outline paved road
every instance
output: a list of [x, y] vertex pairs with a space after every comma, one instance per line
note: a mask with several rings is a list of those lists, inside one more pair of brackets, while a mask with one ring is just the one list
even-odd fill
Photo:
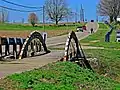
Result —
[[[65, 44], [65, 43], [67, 39], [67, 36], [69, 35], [62, 35], [64, 36], [60, 36], [49, 38], [47, 40], [47, 46], [53, 46], [61, 44]], [[76, 34], [79, 40], [84, 38], [88, 36], [89, 34], [90, 33], [86, 31], [84, 32], [76, 32]]]
[[63, 51], [52, 51], [52, 52], [48, 54], [35, 57], [30, 58], [26, 58], [20, 61], [5, 62], [1, 62], [0, 65], [0, 78], [1, 78], [13, 73], [18, 73], [24, 71], [29, 70], [40, 67], [49, 63], [54, 62], [60, 59], [63, 55]]
[[[99, 26], [98, 24], [93, 22], [88, 22], [90, 23], [86, 24], [87, 31], [81, 32], [76, 32], [76, 34], [79, 40], [80, 40], [88, 36], [89, 34], [90, 36], [90, 29], [93, 28], [94, 29], [94, 33], [95, 32], [98, 30]], [[67, 39], [67, 36], [69, 35], [62, 35], [64, 36], [60, 36], [49, 38], [47, 40], [47, 46], [53, 46], [61, 44], [65, 44], [65, 43]]]
[[[19, 73], [24, 71], [29, 70], [36, 68], [38, 68], [49, 63], [54, 62], [60, 59], [64, 56], [64, 51], [62, 50], [55, 50], [57, 51], [52, 51], [52, 52], [48, 54], [35, 57], [30, 58], [26, 58], [22, 60], [18, 61], [20, 60], [9, 62], [0, 62], [0, 78], [3, 78], [7, 76], [8, 75], [15, 73]], [[47, 40], [47, 46], [52, 46], [57, 45], [62, 43], [63, 44], [65, 43], [68, 35], [62, 35], [64, 36], [60, 36], [49, 38]], [[82, 32], [84, 33], [80, 32], [76, 32], [77, 37], [80, 39], [82, 39], [88, 36], [90, 34], [87, 32]]]

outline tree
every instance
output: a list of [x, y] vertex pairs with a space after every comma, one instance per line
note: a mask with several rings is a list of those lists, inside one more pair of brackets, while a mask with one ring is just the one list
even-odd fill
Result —
[[119, 16], [120, 12], [120, 0], [100, 0], [100, 1], [97, 8], [98, 14], [101, 16], [109, 16], [110, 20], [110, 22], [117, 21], [117, 17]]
[[2, 22], [3, 23], [8, 21], [8, 16], [9, 14], [7, 10], [3, 8], [1, 8], [0, 13], [0, 22]]
[[57, 26], [58, 24], [58, 22], [62, 20], [62, 19], [66, 17], [66, 16], [69, 12], [69, 9], [68, 8], [65, 0], [46, 0], [45, 3], [45, 9], [46, 13], [50, 19], [56, 23]]
[[38, 20], [38, 18], [36, 14], [34, 13], [30, 13], [29, 15], [29, 19], [28, 20], [32, 25], [34, 27]]

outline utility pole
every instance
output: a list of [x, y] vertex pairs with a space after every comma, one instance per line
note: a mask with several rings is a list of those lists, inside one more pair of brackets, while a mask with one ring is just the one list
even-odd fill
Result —
[[80, 21], [83, 22], [84, 22], [84, 10], [81, 4], [80, 15]]
[[7, 11], [6, 21], [9, 22], [9, 11]]
[[76, 13], [74, 11], [75, 21], [74, 21], [76, 24]]
[[42, 36], [45, 43], [47, 38], [47, 33], [45, 31], [45, 6], [43, 4], [43, 25], [44, 33], [42, 33]]
[[75, 12], [75, 23], [77, 23], [77, 12]]
[[98, 13], [96, 8], [96, 22], [98, 22]]
[[0, 12], [0, 22], [2, 22], [2, 9]]
[[24, 24], [24, 18], [22, 18], [22, 24]]
[[67, 24], [67, 34], [68, 32], [68, 15], [66, 16]]
[[45, 6], [43, 4], [43, 29], [45, 33]]
[[98, 22], [98, 15], [96, 15], [96, 22]]
[[75, 21], [77, 24], [78, 20], [76, 19], [78, 19], [78, 15], [77, 11], [78, 13], [78, 8], [76, 7], [75, 17]]
[[2, 23], [4, 23], [4, 9], [2, 7]]

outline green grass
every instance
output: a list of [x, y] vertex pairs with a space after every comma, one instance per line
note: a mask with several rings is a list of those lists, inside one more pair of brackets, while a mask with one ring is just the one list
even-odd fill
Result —
[[100, 64], [99, 63], [99, 68], [95, 69], [95, 71], [102, 75], [108, 74], [107, 75], [107, 76], [116, 80], [120, 82], [120, 54], [119, 56], [120, 52], [119, 50], [107, 49], [100, 50], [100, 49], [95, 50], [91, 49], [86, 49], [88, 50], [84, 50], [86, 54], [87, 57], [96, 58], [99, 60]]
[[90, 43], [90, 42], [95, 40], [99, 40], [99, 42], [104, 42], [104, 37], [108, 30], [107, 26], [101, 23], [101, 24], [98, 25], [100, 26], [98, 31], [95, 33], [86, 38], [80, 41], [83, 43]]
[[[107, 26], [104, 24], [100, 23], [100, 25], [99, 23], [100, 27], [98, 31], [92, 35], [91, 35], [88, 37], [80, 41], [82, 43], [87, 43], [88, 46], [99, 47], [104, 47], [104, 49], [102, 50], [99, 49], [95, 50], [87, 49], [89, 50], [84, 50], [86, 53], [87, 57], [97, 58], [100, 62], [103, 65], [100, 65], [100, 69], [95, 71], [98, 72], [100, 74], [107, 74], [107, 76], [112, 78], [120, 82], [120, 63], [119, 65], [120, 61], [120, 53], [119, 48], [120, 50], [120, 44], [119, 42], [115, 42], [116, 36], [115, 29], [112, 33], [111, 38], [111, 42], [105, 42], [105, 35], [109, 30], [108, 26]], [[94, 42], [95, 41], [97, 42]]]
[[[31, 71], [28, 71], [20, 74], [16, 74], [9, 76], [0, 82], [0, 87], [5, 89], [5, 90], [9, 88], [9, 90], [11, 89], [14, 90], [25, 90], [29, 89], [36, 90], [118, 90], [116, 89], [120, 88], [120, 83], [116, 82], [109, 78], [106, 78], [90, 71], [91, 70], [81, 68], [76, 64], [69, 62], [56, 62], [58, 63], [49, 64], [39, 69], [35, 69]], [[9, 85], [9, 87], [7, 87], [7, 85], [8, 83]], [[9, 83], [10, 81], [11, 83]], [[10, 85], [11, 84], [11, 87]], [[2, 87], [3, 86], [5, 87]]]
[[[110, 42], [105, 42], [105, 37], [106, 33], [110, 30], [109, 29], [105, 24], [100, 23], [100, 25], [99, 23], [100, 27], [98, 31], [92, 35], [91, 35], [88, 37], [80, 41], [82, 43], [89, 43], [89, 46], [94, 46], [108, 48], [114, 48], [119, 49], [120, 47], [119, 43], [114, 41], [116, 40], [116, 33], [115, 32], [117, 31], [113, 30], [113, 31], [110, 38]], [[97, 42], [94, 42], [95, 41]]]
[[[0, 30], [44, 30], [42, 25], [37, 25], [37, 27], [32, 27], [31, 25], [25, 24], [13, 24], [3, 23], [5, 24], [0, 23]], [[77, 26], [80, 26], [84, 24], [75, 24], [77, 25], [73, 24], [68, 24], [70, 25], [64, 25], [66, 26], [62, 25], [57, 26], [53, 25], [49, 26], [50, 25], [45, 25], [45, 29], [48, 30], [68, 30], [66, 29], [70, 30], [68, 29], [73, 30], [75, 30]]]

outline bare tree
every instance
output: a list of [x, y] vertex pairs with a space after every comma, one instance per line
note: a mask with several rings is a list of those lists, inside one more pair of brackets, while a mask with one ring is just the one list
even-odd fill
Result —
[[34, 27], [38, 20], [38, 18], [36, 14], [34, 13], [30, 13], [29, 15], [29, 19], [28, 20], [32, 25]]
[[50, 19], [56, 23], [56, 26], [60, 20], [61, 21], [65, 16], [66, 18], [67, 13], [68, 15], [69, 9], [68, 8], [65, 0], [46, 0], [45, 3], [45, 7], [46, 13]]
[[2, 22], [3, 23], [8, 21], [8, 16], [9, 14], [7, 10], [3, 8], [1, 8], [0, 13], [0, 22]]
[[97, 7], [98, 14], [102, 16], [109, 16], [110, 20], [110, 22], [117, 21], [117, 17], [119, 16], [120, 12], [120, 0], [100, 0], [100, 1]]

